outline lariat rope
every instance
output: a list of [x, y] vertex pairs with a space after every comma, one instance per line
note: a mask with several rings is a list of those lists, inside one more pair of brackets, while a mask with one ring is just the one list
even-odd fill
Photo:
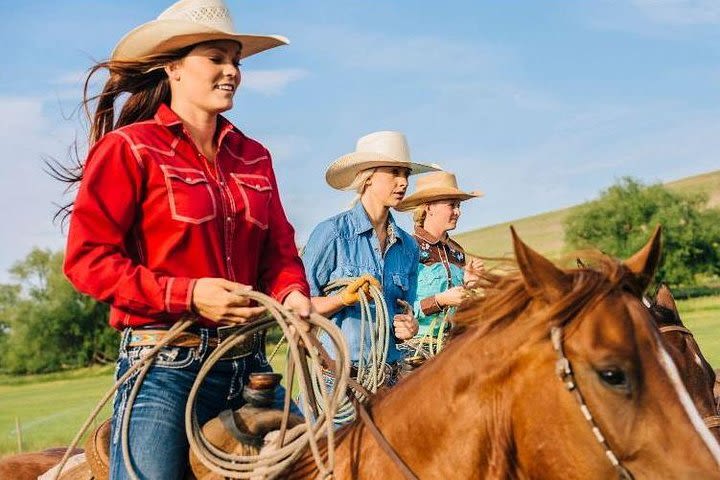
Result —
[[[353, 394], [362, 402], [367, 401], [367, 393], [374, 394], [384, 384], [386, 377], [386, 363], [390, 337], [388, 308], [381, 289], [369, 284], [369, 298], [361, 287], [358, 291], [361, 315], [360, 322], [360, 339], [359, 352], [351, 352], [357, 353], [359, 359], [355, 367], [357, 371], [355, 383], [363, 388], [353, 388]], [[356, 418], [356, 410], [348, 395], [343, 395], [334, 417], [334, 421], [340, 425], [352, 421]], [[345, 287], [354, 282], [356, 278], [341, 278], [329, 283], [324, 290], [326, 294]], [[334, 392], [339, 390], [344, 392], [345, 388], [335, 379], [333, 387]], [[375, 312], [374, 319], [370, 303], [370, 299], [375, 305]], [[325, 411], [322, 406], [318, 405], [320, 411]], [[370, 345], [366, 349], [368, 338]]]
[[[347, 387], [350, 370], [348, 349], [341, 331], [332, 322], [314, 313], [307, 320], [301, 318], [272, 298], [257, 291], [236, 291], [237, 296], [253, 300], [268, 310], [259, 320], [241, 326], [219, 345], [204, 362], [191, 389], [185, 410], [185, 426], [190, 448], [203, 465], [219, 475], [234, 479], [276, 478], [309, 447], [322, 478], [332, 477], [334, 467], [334, 431], [332, 419]], [[273, 450], [250, 456], [227, 453], [213, 446], [204, 436], [198, 423], [194, 407], [201, 384], [212, 367], [230, 349], [258, 331], [269, 329], [278, 324], [286, 338], [290, 338], [286, 371], [287, 384], [281, 428]], [[131, 478], [138, 479], [129, 456], [128, 430], [132, 407], [142, 382], [159, 351], [169, 344], [194, 323], [194, 319], [181, 319], [168, 330], [168, 335], [152, 348], [123, 374], [99, 402], [71, 443], [61, 461], [54, 480], [58, 480], [69, 457], [100, 411], [122, 384], [139, 371], [123, 415], [121, 438], [125, 466]], [[321, 347], [314, 334], [308, 331], [308, 325], [325, 330], [335, 347], [335, 388], [329, 390], [325, 385], [322, 374]], [[298, 379], [304, 413], [310, 411], [309, 396], [312, 392], [319, 392], [313, 396], [323, 409], [313, 421], [307, 414], [303, 423], [288, 431], [290, 397], [296, 375]], [[317, 440], [327, 436], [327, 462], [323, 460]]]
[[448, 319], [451, 315], [451, 308], [445, 308], [432, 320], [425, 334], [417, 340], [411, 340], [412, 344], [416, 344], [413, 355], [415, 357], [421, 357], [428, 359], [437, 355], [442, 349], [444, 345], [445, 333], [448, 323]]

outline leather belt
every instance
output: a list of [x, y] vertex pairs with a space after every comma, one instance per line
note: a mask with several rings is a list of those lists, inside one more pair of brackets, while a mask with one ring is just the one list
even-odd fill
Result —
[[[129, 347], [138, 347], [155, 346], [165, 339], [171, 333], [167, 330], [159, 329], [139, 329], [130, 331]], [[255, 333], [247, 336], [224, 354], [222, 358], [227, 360], [241, 358], [254, 354], [258, 349], [260, 343]], [[202, 344], [202, 339], [201, 335], [191, 332], [186, 331], [181, 333], [166, 346], [196, 348]], [[217, 348], [221, 343], [240, 327], [232, 326], [217, 327], [217, 335], [215, 336], [211, 333], [207, 340], [208, 348], [213, 349]]]

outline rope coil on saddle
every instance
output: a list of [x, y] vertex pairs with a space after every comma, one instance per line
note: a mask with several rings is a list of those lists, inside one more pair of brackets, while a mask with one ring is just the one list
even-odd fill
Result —
[[[254, 301], [267, 309], [267, 313], [259, 319], [241, 327], [227, 338], [211, 353], [203, 364], [190, 391], [185, 413], [185, 426], [190, 448], [204, 466], [217, 474], [234, 479], [276, 478], [309, 447], [322, 478], [332, 476], [334, 468], [334, 432], [332, 418], [347, 387], [350, 370], [348, 349], [341, 331], [331, 321], [314, 313], [305, 321], [271, 297], [256, 291], [237, 291], [237, 295]], [[256, 332], [268, 329], [278, 324], [286, 338], [290, 338], [286, 371], [287, 385], [282, 423], [275, 450], [250, 456], [237, 455], [225, 452], [212, 445], [204, 436], [197, 420], [194, 406], [200, 387], [211, 368], [232, 348]], [[70, 455], [101, 410], [118, 388], [134, 375], [138, 375], [129, 397], [122, 424], [121, 437], [123, 455], [126, 468], [130, 477], [137, 479], [129, 454], [128, 435], [132, 406], [145, 376], [151, 367], [158, 352], [174, 340], [194, 323], [193, 319], [182, 319], [169, 329], [169, 334], [126, 371], [98, 403], [71, 443], [61, 461], [54, 480], [59, 478]], [[309, 411], [308, 392], [319, 392], [313, 397], [322, 399], [323, 412], [314, 419], [306, 417], [304, 422], [288, 431], [290, 397], [294, 382], [296, 370], [304, 411]], [[314, 334], [308, 331], [308, 326], [325, 330], [336, 350], [335, 369], [336, 388], [329, 392], [322, 379], [321, 346]], [[317, 440], [327, 436], [327, 462], [323, 460]], [[314, 366], [308, 369], [308, 363]]]

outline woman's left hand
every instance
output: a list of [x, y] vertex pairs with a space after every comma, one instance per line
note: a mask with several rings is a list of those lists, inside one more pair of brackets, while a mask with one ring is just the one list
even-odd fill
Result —
[[417, 320], [411, 313], [404, 313], [402, 314], [396, 314], [393, 319], [393, 323], [395, 335], [399, 340], [407, 340], [413, 338], [417, 333], [419, 329], [419, 325]]
[[294, 290], [286, 296], [283, 302], [284, 306], [292, 310], [299, 316], [304, 319], [308, 319], [312, 310], [312, 306], [309, 298], [299, 291]]

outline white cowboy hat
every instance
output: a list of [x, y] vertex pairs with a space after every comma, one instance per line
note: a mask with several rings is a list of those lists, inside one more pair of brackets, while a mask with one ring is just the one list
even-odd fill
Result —
[[458, 188], [456, 177], [453, 173], [442, 171], [428, 174], [417, 179], [416, 191], [401, 201], [395, 208], [400, 211], [407, 211], [423, 204], [435, 201], [448, 199], [464, 201], [472, 198], [476, 198], [484, 195], [484, 192], [476, 191], [464, 192]]
[[242, 58], [282, 45], [290, 43], [287, 38], [277, 35], [264, 35], [242, 34], [235, 31], [229, 11], [223, 0], [180, 0], [161, 13], [157, 19], [143, 24], [126, 34], [117, 44], [111, 55], [111, 60], [134, 60], [152, 54], [168, 52], [202, 42], [216, 40], [233, 40], [241, 43], [242, 47], [241, 54]]
[[437, 166], [415, 163], [410, 160], [409, 148], [405, 137], [402, 133], [394, 131], [379, 131], [361, 137], [357, 142], [355, 151], [344, 155], [335, 160], [326, 170], [326, 181], [331, 187], [342, 190], [350, 186], [359, 172], [375, 167], [388, 166], [398, 166], [410, 169], [411, 174], [440, 170]]

